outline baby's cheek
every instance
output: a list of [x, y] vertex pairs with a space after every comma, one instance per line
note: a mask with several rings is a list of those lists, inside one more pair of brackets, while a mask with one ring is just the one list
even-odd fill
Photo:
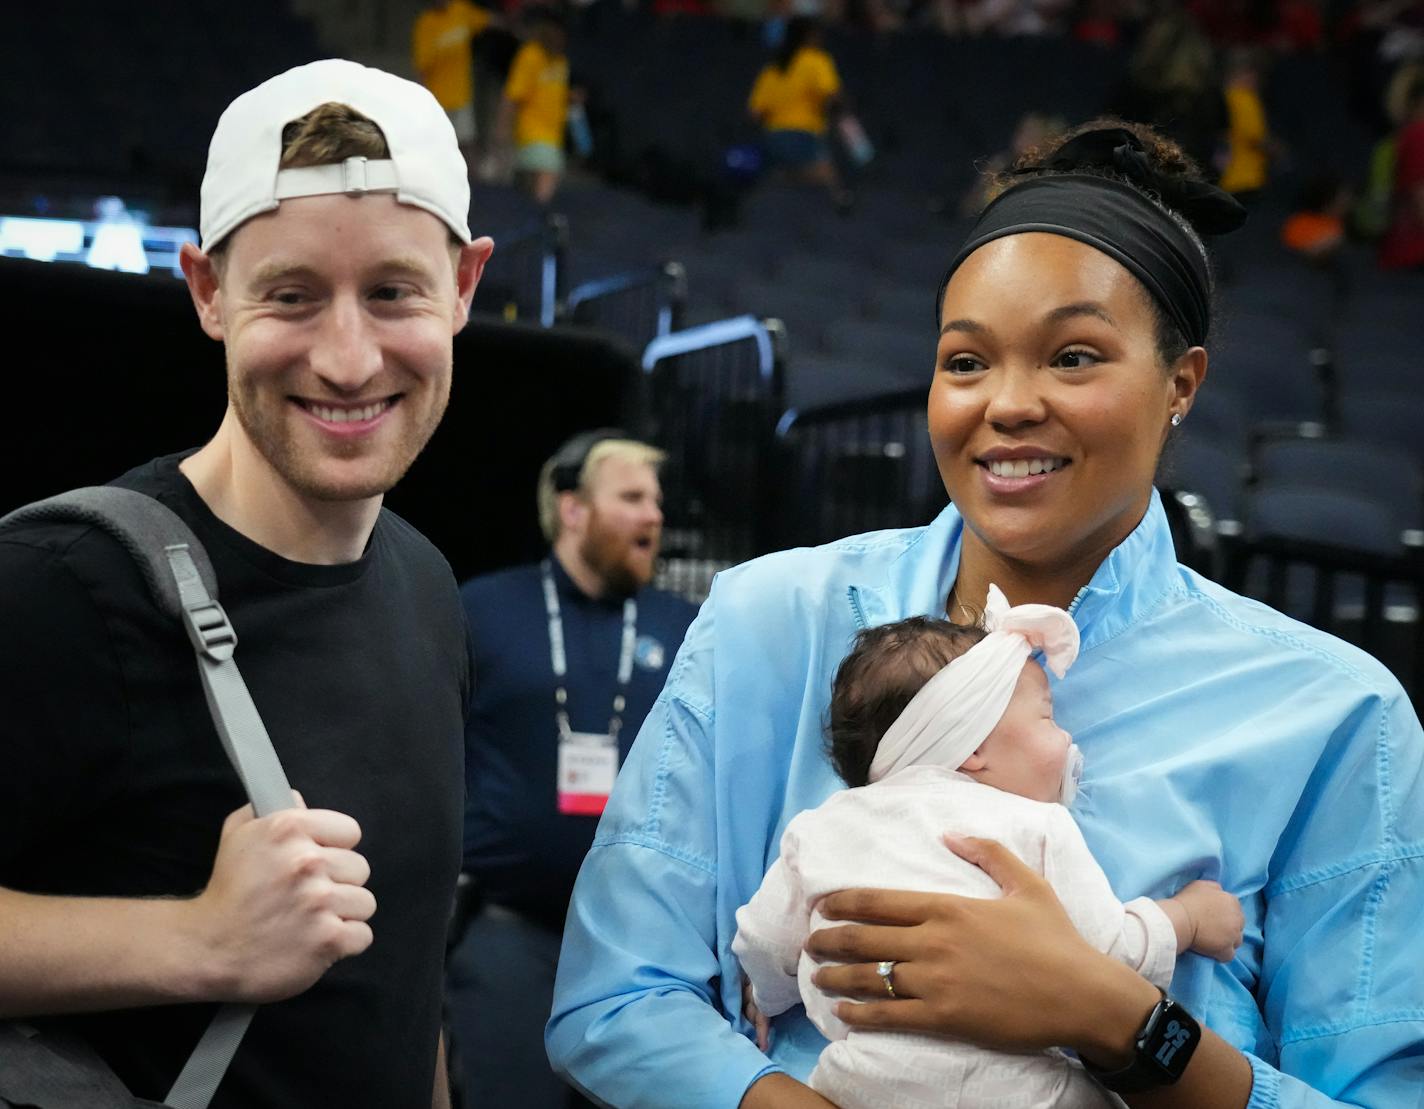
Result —
[[1067, 759], [1068, 749], [1065, 745], [1061, 748], [1056, 748], [1046, 753], [1042, 765], [1044, 780], [1050, 782], [1056, 790], [1061, 783]]

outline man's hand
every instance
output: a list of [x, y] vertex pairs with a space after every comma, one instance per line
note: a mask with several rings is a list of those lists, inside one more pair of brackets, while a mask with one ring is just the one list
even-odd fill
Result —
[[357, 821], [340, 812], [306, 809], [298, 795], [299, 807], [257, 819], [249, 805], [230, 814], [224, 824], [212, 875], [206, 890], [191, 902], [190, 924], [211, 960], [213, 996], [220, 1000], [261, 1004], [286, 999], [310, 988], [335, 961], [363, 952], [373, 941], [368, 921], [376, 909], [374, 895], [364, 887], [371, 871], [365, 857], [353, 851], [362, 836]]

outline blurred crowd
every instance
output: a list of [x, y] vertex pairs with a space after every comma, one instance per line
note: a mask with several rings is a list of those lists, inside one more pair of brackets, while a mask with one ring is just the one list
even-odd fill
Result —
[[[728, 151], [758, 175], [821, 185], [842, 209], [850, 207], [856, 171], [874, 156], [874, 143], [854, 111], [854, 89], [845, 89], [822, 33], [939, 32], [957, 36], [1059, 36], [1101, 45], [1125, 58], [1124, 76], [1105, 107], [1112, 114], [1149, 123], [1174, 139], [1224, 188], [1251, 206], [1265, 195], [1291, 212], [1280, 230], [1283, 244], [1315, 263], [1327, 263], [1347, 240], [1377, 243], [1385, 267], [1424, 265], [1424, 123], [1424, 0], [1370, 0], [1364, 3], [1295, 0], [973, 0], [649, 0], [651, 13], [666, 18], [729, 17], [751, 24], [770, 57], [745, 99], [760, 142]], [[543, 206], [551, 204], [569, 160], [589, 158], [593, 141], [577, 76], [570, 78], [568, 43], [601, 7], [634, 5], [636, 0], [577, 0], [555, 4], [507, 0], [496, 10], [464, 0], [439, 0], [420, 15], [412, 34], [413, 67], [448, 111], [476, 179], [518, 183]], [[1351, 117], [1374, 144], [1366, 165], [1351, 152], [1332, 164], [1296, 161], [1289, 138], [1271, 126], [1269, 86], [1273, 68], [1299, 53], [1319, 54], [1340, 83]], [[1048, 109], [1028, 112], [968, 195], [935, 202], [948, 214], [968, 214], [988, 198], [994, 173], [1069, 122]]]
[[[1348, 48], [1362, 40], [1397, 58], [1418, 52], [1424, 35], [1424, 6], [1414, 0], [1200, 0], [1166, 4], [1159, 0], [612, 0], [629, 8], [646, 6], [659, 15], [714, 15], [773, 23], [801, 15], [882, 32], [918, 27], [932, 28], [951, 35], [1064, 36], [1111, 45], [1129, 43], [1166, 8], [1183, 9], [1218, 46], [1251, 45], [1284, 52]], [[510, 17], [535, 4], [535, 0], [502, 0], [497, 8]], [[591, 7], [602, 0], [569, 0], [573, 8]]]

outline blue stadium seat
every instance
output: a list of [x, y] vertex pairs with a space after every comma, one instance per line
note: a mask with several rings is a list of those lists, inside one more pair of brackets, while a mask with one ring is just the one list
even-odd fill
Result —
[[[1267, 602], [1294, 617], [1329, 629], [1339, 621], [1365, 621], [1367, 636], [1394, 612], [1407, 620], [1419, 620], [1415, 587], [1402, 582], [1370, 586], [1366, 576], [1358, 572], [1331, 572], [1312, 564], [1311, 544], [1354, 551], [1396, 567], [1410, 565], [1393, 506], [1353, 493], [1296, 485], [1258, 487], [1247, 494], [1245, 541], [1234, 548], [1234, 566], [1225, 584]], [[1269, 558], [1258, 557], [1266, 549], [1274, 552]]]
[[1210, 345], [1212, 383], [1231, 389], [1240, 396], [1246, 416], [1252, 425], [1278, 421], [1324, 421], [1326, 414], [1323, 390], [1314, 357], [1318, 346], [1299, 324], [1274, 315], [1240, 312], [1227, 316], [1221, 333]]
[[801, 254], [783, 258], [777, 266], [776, 280], [787, 287], [804, 293], [822, 295], [835, 304], [854, 304], [862, 307], [867, 302], [869, 281], [866, 267], [851, 261]]
[[934, 334], [928, 331], [908, 332], [897, 326], [851, 318], [841, 318], [830, 323], [825, 332], [825, 345], [828, 352], [863, 360], [872, 376], [879, 379], [887, 390], [903, 387], [907, 383], [923, 382], [927, 390], [934, 372], [936, 349]]
[[882, 277], [870, 283], [867, 299], [867, 312], [871, 319], [901, 327], [909, 332], [922, 331], [932, 336], [934, 332], [934, 318], [933, 289], [916, 284], [896, 283]]
[[774, 280], [740, 281], [730, 292], [726, 300], [729, 310], [734, 314], [749, 313], [756, 316], [780, 318], [788, 328], [792, 356], [824, 350], [826, 329], [833, 320], [855, 311], [850, 301], [838, 302], [825, 294], [801, 289]]
[[1339, 439], [1287, 439], [1265, 441], [1258, 446], [1252, 463], [1257, 486], [1315, 488], [1362, 500], [1367, 498], [1371, 504], [1389, 508], [1393, 515], [1395, 538], [1406, 529], [1420, 527], [1424, 512], [1424, 472], [1413, 453], [1400, 447], [1375, 442]]
[[1335, 373], [1342, 395], [1360, 391], [1399, 390], [1418, 390], [1424, 381], [1424, 323], [1424, 302], [1416, 306], [1413, 323], [1368, 319], [1343, 323], [1337, 331], [1334, 348]]
[[1409, 451], [1424, 466], [1424, 392], [1345, 390], [1341, 397], [1341, 430], [1347, 436], [1392, 445]]
[[902, 284], [918, 285], [924, 289], [926, 296], [932, 303], [935, 291], [960, 243], [959, 238], [937, 236], [927, 240], [909, 241], [898, 239], [886, 239], [880, 254], [880, 270], [883, 275]]
[[820, 353], [802, 353], [797, 349], [794, 332], [791, 337], [792, 348], [788, 360], [785, 379], [786, 401], [791, 407], [808, 408], [881, 395], [896, 387], [887, 382], [884, 373], [861, 358]]
[[1200, 436], [1241, 449], [1247, 446], [1249, 435], [1249, 425], [1244, 403], [1238, 391], [1217, 383], [1214, 376], [1209, 376], [1205, 385], [1197, 392], [1183, 429], [1184, 438]]
[[1159, 484], [1178, 491], [1195, 493], [1205, 500], [1219, 530], [1224, 534], [1232, 534], [1239, 530], [1243, 512], [1243, 492], [1247, 470], [1247, 458], [1239, 444], [1212, 439], [1194, 428], [1192, 432], [1181, 436], [1169, 446], [1158, 480]]

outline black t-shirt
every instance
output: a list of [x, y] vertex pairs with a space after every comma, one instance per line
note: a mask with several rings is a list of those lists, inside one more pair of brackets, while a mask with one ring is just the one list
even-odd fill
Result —
[[[470, 668], [464, 621], [450, 568], [429, 542], [396, 515], [382, 511], [363, 557], [349, 565], [315, 566], [286, 561], [217, 520], [178, 469], [179, 455], [131, 471], [115, 483], [156, 496], [190, 525], [211, 555], [224, 605], [239, 638], [236, 657], [290, 780], [309, 805], [346, 812], [359, 822], [377, 904], [370, 949], [336, 964], [313, 988], [290, 1000], [260, 1007], [214, 1102], [213, 1109], [308, 1109], [320, 1105], [428, 1109], [433, 1085], [446, 922], [460, 857], [463, 722]], [[196, 893], [208, 880], [223, 819], [246, 801], [206, 709], [192, 649], [181, 627], [156, 608], [131, 557], [103, 532], [79, 525], [41, 525], [0, 535], [0, 886], [36, 893], [137, 897]], [[70, 1017], [136, 1095], [161, 1099], [209, 1021], [215, 1006], [188, 1004]]]
[[[530, 564], [469, 580], [460, 588], [473, 643], [475, 688], [467, 726], [467, 790], [465, 864], [485, 898], [561, 928], [577, 872], [592, 842], [598, 817], [560, 814], [557, 804], [558, 743], [548, 621], [539, 564]], [[592, 599], [580, 591], [555, 559], [549, 560], [559, 599], [567, 658], [567, 706], [573, 730], [606, 734], [617, 689], [617, 673], [623, 630], [623, 599]], [[674, 594], [646, 588], [637, 593], [637, 637], [619, 740], [621, 764], [664, 682], [697, 608]]]

